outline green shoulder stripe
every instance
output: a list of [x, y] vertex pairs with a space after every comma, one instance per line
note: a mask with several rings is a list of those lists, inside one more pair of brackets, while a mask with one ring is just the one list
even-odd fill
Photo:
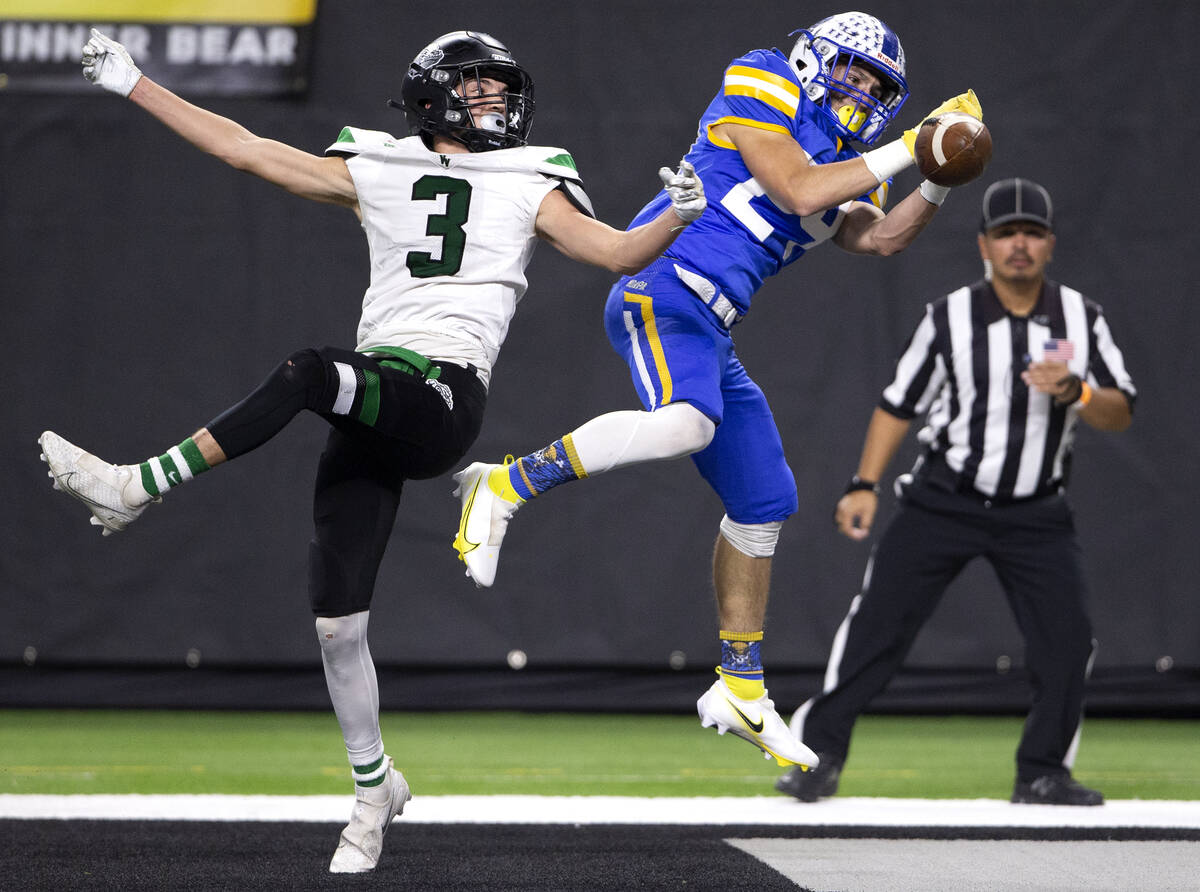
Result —
[[336, 142], [348, 142], [352, 143], [355, 142], [351, 127], [345, 126], [340, 132]]
[[568, 168], [574, 171], [578, 171], [572, 156], [566, 151], [555, 156], [545, 159], [544, 163]]

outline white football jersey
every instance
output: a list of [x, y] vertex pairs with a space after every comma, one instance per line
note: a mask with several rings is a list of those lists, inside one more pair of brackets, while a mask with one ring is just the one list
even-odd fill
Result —
[[418, 136], [398, 139], [382, 132], [346, 127], [325, 154], [345, 155], [355, 186], [370, 253], [371, 272], [357, 335], [357, 351], [369, 352], [376, 347], [406, 347], [433, 359], [476, 365], [486, 386], [517, 305], [528, 285], [524, 273], [536, 243], [535, 221], [542, 199], [565, 179], [579, 192], [579, 178], [572, 158], [564, 149], [530, 146], [479, 153], [442, 154], [429, 150]]

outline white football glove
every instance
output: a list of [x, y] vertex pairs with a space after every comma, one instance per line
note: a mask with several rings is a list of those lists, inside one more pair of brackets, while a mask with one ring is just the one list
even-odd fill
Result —
[[673, 209], [680, 220], [687, 224], [692, 222], [701, 216], [707, 205], [702, 182], [689, 162], [681, 161], [678, 171], [673, 173], [667, 166], [660, 168], [659, 174], [665, 189], [671, 200]]
[[93, 27], [90, 39], [82, 50], [82, 71], [85, 78], [110, 91], [127, 98], [142, 75], [142, 74], [123, 45], [102, 34]]

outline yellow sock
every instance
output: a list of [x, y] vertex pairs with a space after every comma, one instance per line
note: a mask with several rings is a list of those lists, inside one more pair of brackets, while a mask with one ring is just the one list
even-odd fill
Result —
[[512, 485], [510, 477], [509, 468], [513, 460], [510, 455], [504, 464], [492, 470], [489, 474], [487, 482], [489, 487], [494, 494], [508, 501], [519, 504], [524, 502], [523, 498], [518, 494]]
[[732, 694], [740, 699], [750, 701], [756, 700], [766, 694], [764, 681], [761, 677], [756, 679], [746, 679], [718, 670]]

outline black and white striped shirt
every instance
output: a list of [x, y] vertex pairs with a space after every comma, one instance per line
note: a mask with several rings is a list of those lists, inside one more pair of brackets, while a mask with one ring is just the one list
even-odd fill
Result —
[[1055, 338], [1074, 354], [1067, 362], [1070, 370], [1096, 387], [1118, 387], [1133, 405], [1137, 392], [1099, 305], [1073, 289], [1047, 280], [1031, 314], [1022, 318], [1007, 312], [986, 280], [957, 290], [927, 306], [925, 314], [898, 361], [894, 380], [884, 389], [879, 407], [904, 421], [928, 413], [919, 440], [941, 456], [962, 484], [989, 498], [1020, 500], [1066, 482], [1078, 410], [1053, 406], [1051, 396], [1028, 389], [1019, 377], [1028, 362], [1042, 360], [1047, 341]]

